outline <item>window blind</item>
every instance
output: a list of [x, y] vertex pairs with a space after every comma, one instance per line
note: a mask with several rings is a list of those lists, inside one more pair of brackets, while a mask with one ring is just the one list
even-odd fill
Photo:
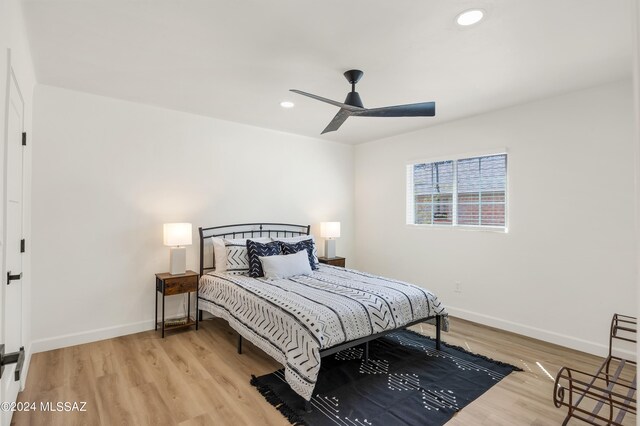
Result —
[[506, 178], [507, 154], [494, 155], [428, 163], [411, 164], [407, 166], [407, 223], [423, 225], [478, 226], [485, 227], [506, 227]]
[[453, 198], [454, 182], [454, 165], [453, 161], [444, 161], [432, 163], [414, 165], [413, 170], [414, 217], [415, 224], [453, 224], [453, 210], [454, 202]]
[[506, 201], [506, 154], [457, 160], [457, 224], [462, 225], [489, 226], [505, 227]]

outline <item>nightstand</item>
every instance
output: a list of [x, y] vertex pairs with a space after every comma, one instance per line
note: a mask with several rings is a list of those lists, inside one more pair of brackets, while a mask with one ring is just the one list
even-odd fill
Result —
[[[198, 329], [199, 323], [197, 314], [198, 310], [198, 298], [199, 274], [193, 271], [188, 270], [183, 274], [173, 275], [169, 273], [162, 273], [156, 274], [155, 309], [155, 330], [158, 330], [158, 325], [161, 325], [162, 333], [164, 339], [165, 330], [169, 330], [189, 327], [194, 325]], [[186, 324], [165, 325], [165, 297], [171, 295], [183, 294], [188, 293], [187, 316]], [[190, 301], [191, 292], [195, 292], [195, 313], [194, 318], [191, 318]], [[158, 323], [158, 293], [162, 293], [162, 320]]]
[[345, 267], [345, 260], [347, 260], [343, 257], [337, 257], [337, 256], [332, 258], [322, 257], [318, 257], [318, 260], [320, 263], [332, 265], [332, 266]]

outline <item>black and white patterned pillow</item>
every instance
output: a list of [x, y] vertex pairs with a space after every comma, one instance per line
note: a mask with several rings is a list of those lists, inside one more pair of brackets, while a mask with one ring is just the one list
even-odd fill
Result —
[[259, 257], [264, 257], [277, 255], [281, 255], [281, 248], [279, 242], [260, 243], [252, 240], [247, 240], [246, 244], [249, 266], [249, 276], [255, 278], [264, 276], [262, 265]]
[[226, 258], [226, 272], [233, 275], [246, 274], [249, 270], [249, 262], [248, 260], [246, 243], [242, 244], [237, 242], [233, 242], [225, 240]]
[[317, 247], [315, 243], [314, 235], [300, 235], [302, 236], [283, 238], [278, 238], [274, 240], [279, 241], [286, 243], [296, 243], [302, 241], [310, 241], [313, 245], [313, 259], [316, 266], [319, 264], [318, 258]]
[[314, 245], [312, 240], [310, 239], [294, 243], [286, 243], [281, 241], [277, 241], [280, 243], [282, 252], [285, 255], [294, 254], [302, 250], [306, 250], [308, 255], [310, 265], [312, 270], [316, 270], [318, 268], [314, 261]]

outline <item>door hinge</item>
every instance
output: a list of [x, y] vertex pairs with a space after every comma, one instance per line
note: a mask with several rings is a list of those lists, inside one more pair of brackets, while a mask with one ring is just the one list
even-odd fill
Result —
[[7, 285], [11, 285], [11, 281], [17, 280], [21, 280], [22, 278], [22, 272], [18, 274], [11, 274], [11, 271], [8, 271], [7, 274]]
[[27, 134], [28, 133], [24, 132], [22, 134], [22, 145], [25, 146], [27, 145]]
[[26, 249], [25, 248], [25, 239], [21, 239], [20, 244], [20, 253], [24, 253]]
[[5, 346], [3, 343], [0, 347], [0, 379], [4, 371], [4, 366], [8, 364], [16, 363], [16, 366], [14, 376], [14, 381], [19, 381], [24, 363], [25, 357], [24, 347], [20, 347], [19, 351], [11, 353], [5, 354]]

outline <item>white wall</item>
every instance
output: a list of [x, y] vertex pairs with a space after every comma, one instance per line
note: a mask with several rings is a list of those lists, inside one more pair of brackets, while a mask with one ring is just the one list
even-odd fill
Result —
[[[608, 342], [608, 329], [613, 312], [632, 314], [636, 311], [636, 240], [634, 230], [634, 121], [631, 83], [625, 81], [611, 84], [436, 126], [420, 131], [356, 146], [356, 236], [357, 268], [418, 283], [436, 292], [454, 315], [582, 350], [602, 354]], [[502, 147], [508, 148], [509, 233], [452, 229], [417, 228], [405, 225], [405, 163], [410, 160], [434, 158]], [[454, 293], [454, 281], [462, 281], [462, 293]]]
[[[312, 233], [318, 232], [319, 221], [341, 220], [344, 232], [338, 243], [338, 251], [353, 263], [353, 147], [199, 116], [46, 86], [36, 86], [33, 192], [34, 204], [33, 229], [33, 326], [34, 350], [43, 350], [153, 328], [154, 273], [168, 271], [169, 249], [162, 245], [162, 223], [189, 221], [194, 224], [194, 243], [187, 251], [187, 267], [198, 270], [197, 227], [260, 221], [312, 224]], [[174, 303], [168, 310], [168, 316], [178, 313], [181, 307]]]
[[[21, 90], [25, 103], [24, 129], [30, 136], [32, 125], [33, 89], [36, 83], [29, 44], [27, 39], [21, 4], [20, 0], [0, 0], [0, 139], [2, 146], [0, 150], [0, 203], [0, 224], [4, 222], [4, 194], [2, 190], [4, 177], [4, 152], [6, 117], [7, 112], [5, 103], [8, 63], [8, 49], [11, 49], [11, 65]], [[31, 353], [30, 347], [31, 339], [31, 251], [27, 250], [23, 257], [23, 277], [21, 283], [23, 294], [23, 308], [22, 340], [26, 350], [26, 358], [23, 378], [26, 379]], [[30, 143], [24, 150], [24, 237], [30, 242], [31, 232], [31, 147]], [[4, 263], [0, 261], [0, 277], [6, 277]], [[0, 246], [0, 260], [4, 257], [3, 247]], [[3, 279], [0, 293], [4, 293], [5, 284]], [[0, 236], [0, 241], [3, 241], [3, 235]], [[0, 234], [3, 230], [0, 225]], [[2, 298], [0, 296], [0, 307]]]

